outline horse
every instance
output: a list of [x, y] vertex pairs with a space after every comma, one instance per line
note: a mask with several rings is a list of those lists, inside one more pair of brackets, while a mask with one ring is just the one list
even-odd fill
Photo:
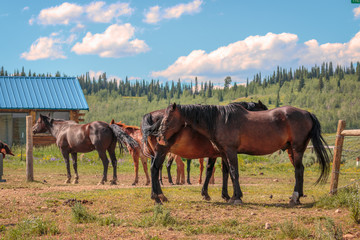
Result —
[[[114, 124], [118, 126], [126, 133], [136, 141], [139, 145], [135, 148], [128, 146], [127, 148], [133, 159], [134, 163], [135, 179], [132, 185], [136, 185], [138, 182], [139, 157], [141, 160], [146, 177], [146, 181], [145, 185], [150, 185], [150, 178], [148, 172], [147, 161], [147, 157], [143, 153], [142, 148], [141, 150], [142, 133], [139, 127], [135, 126], [130, 126], [125, 124], [120, 121], [116, 123], [113, 118], [110, 124]], [[176, 184], [185, 184], [184, 168], [184, 164], [179, 157], [174, 154], [168, 154], [168, 162], [173, 163], [174, 159], [177, 164], [177, 175]], [[171, 175], [168, 171], [169, 183], [173, 185]], [[162, 183], [162, 178], [160, 175], [160, 180]]]
[[315, 115], [307, 111], [290, 106], [286, 106], [264, 111], [251, 112], [240, 106], [235, 104], [230, 104], [226, 106], [206, 105], [176, 105], [175, 103], [170, 105], [167, 109], [160, 126], [160, 134], [158, 142], [167, 146], [172, 137], [177, 135], [183, 131], [184, 126], [189, 126], [204, 136], [225, 156], [230, 168], [230, 173], [233, 183], [234, 194], [231, 200], [234, 204], [241, 204], [243, 195], [240, 188], [239, 179], [237, 154], [242, 153], [252, 155], [263, 155], [270, 154], [279, 150], [287, 150], [289, 158], [295, 169], [295, 187], [290, 202], [290, 206], [300, 204], [300, 199], [303, 195], [303, 189], [304, 167], [302, 163], [303, 155], [310, 140], [312, 141], [321, 172], [316, 184], [326, 182], [329, 172], [329, 166], [330, 160], [327, 152], [325, 148], [327, 145], [321, 134], [321, 125]]
[[[144, 115], [141, 124], [141, 128], [143, 135], [143, 146], [144, 154], [152, 158], [151, 169], [152, 187], [151, 198], [155, 200], [156, 203], [160, 203], [163, 201], [167, 201], [167, 198], [163, 195], [160, 184], [158, 180], [159, 176], [159, 170], [168, 152], [174, 153], [182, 157], [191, 159], [207, 157], [209, 158], [206, 171], [206, 178], [201, 193], [205, 200], [209, 200], [211, 199], [208, 193], [208, 186], [213, 170], [214, 165], [217, 157], [223, 157], [226, 155], [221, 154], [206, 137], [192, 128], [188, 125], [183, 127], [178, 133], [169, 139], [167, 145], [158, 144], [157, 138], [159, 135], [159, 128], [165, 113], [165, 109], [160, 109]], [[227, 189], [228, 173], [228, 166], [225, 161], [222, 168], [223, 174], [223, 179], [222, 198], [227, 201], [230, 199]], [[264, 110], [265, 106], [259, 101], [259, 104], [254, 104], [253, 109], [255, 110], [259, 109]], [[247, 103], [242, 102], [240, 103], [232, 103], [240, 105]]]
[[146, 181], [145, 185], [149, 185], [150, 183], [150, 178], [148, 172], [147, 163], [147, 159], [145, 155], [143, 154], [140, 146], [142, 138], [142, 135], [139, 127], [135, 126], [130, 126], [125, 124], [120, 121], [116, 123], [115, 122], [113, 118], [110, 124], [114, 124], [118, 125], [121, 129], [135, 140], [139, 145], [135, 148], [128, 147], [128, 150], [132, 157], [134, 162], [135, 177], [134, 181], [131, 185], [136, 185], [138, 182], [139, 176], [138, 178], [139, 162], [139, 157], [141, 160], [146, 177]]
[[7, 144], [1, 141], [0, 142], [0, 153], [2, 154], [3, 158], [4, 159], [7, 154], [10, 155], [15, 156], [12, 152], [10, 148], [9, 148]]
[[109, 161], [106, 154], [108, 150], [113, 168], [113, 178], [110, 182], [111, 185], [116, 184], [117, 180], [117, 162], [115, 154], [116, 141], [118, 140], [121, 146], [124, 144], [134, 147], [138, 146], [138, 143], [121, 130], [116, 128], [116, 125], [110, 125], [104, 122], [98, 121], [85, 124], [78, 124], [74, 121], [68, 120], [54, 119], [40, 114], [40, 116], [32, 129], [34, 134], [39, 133], [44, 133], [48, 131], [56, 138], [56, 143], [60, 150], [66, 163], [67, 173], [67, 179], [65, 183], [71, 183], [71, 176], [69, 158], [69, 154], [71, 154], [73, 162], [73, 166], [75, 174], [74, 184], [78, 183], [79, 177], [77, 169], [77, 152], [83, 153], [90, 152], [96, 149], [102, 162], [104, 170], [102, 178], [99, 184], [104, 184], [107, 180], [107, 174]]
[[[268, 109], [259, 99], [258, 103], [252, 102], [236, 102], [245, 108], [250, 111], [259, 111], [268, 110]], [[200, 172], [198, 182], [200, 185], [202, 182], [202, 175], [204, 167], [204, 158], [199, 158], [199, 166]], [[191, 160], [192, 159], [186, 159], [187, 161], [187, 183], [190, 184], [191, 184], [190, 178]], [[169, 179], [171, 179], [171, 175], [170, 170], [171, 172], [171, 167], [172, 161], [169, 160], [167, 166], [166, 165], [167, 168]], [[214, 175], [215, 171], [215, 167], [214, 166], [213, 170], [209, 183], [214, 184], [215, 184], [215, 180]]]

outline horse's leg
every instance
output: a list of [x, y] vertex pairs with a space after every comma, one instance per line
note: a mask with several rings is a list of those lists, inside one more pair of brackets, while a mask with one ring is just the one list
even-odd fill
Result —
[[200, 185], [202, 182], [202, 175], [204, 167], [203, 165], [204, 159], [205, 158], [199, 158], [199, 162], [200, 166], [199, 169], [200, 167], [199, 183]]
[[73, 184], [78, 184], [79, 176], [78, 177], [77, 164], [77, 153], [71, 153], [73, 164], [73, 166], [75, 174], [75, 180], [74, 178]]
[[147, 158], [142, 154], [140, 154], [140, 157], [143, 167], [146, 177], [146, 184], [144, 185], [149, 185], [150, 183], [150, 179], [148, 171], [147, 162]]
[[242, 203], [241, 197], [243, 196], [240, 186], [239, 181], [238, 164], [237, 155], [236, 151], [227, 151], [227, 157], [229, 165], [230, 175], [231, 178], [233, 183], [233, 187], [234, 193], [232, 198], [231, 198], [229, 202], [232, 203], [236, 204], [235, 205], [239, 204], [243, 204]]
[[70, 167], [69, 156], [69, 152], [62, 150], [61, 151], [61, 152], [64, 158], [66, 166], [67, 172], [67, 181], [66, 179], [65, 183], [70, 183], [71, 181], [71, 174]]
[[151, 168], [151, 180], [152, 189], [151, 198], [155, 200], [155, 203], [161, 203], [161, 201], [168, 201], [166, 197], [163, 195], [160, 184], [159, 179], [159, 172], [162, 165], [165, 159], [166, 155], [166, 153], [162, 153], [158, 151], [152, 161]]
[[116, 143], [115, 141], [115, 144], [110, 146], [110, 149], [109, 147], [108, 151], [111, 161], [113, 169], [113, 178], [110, 182], [111, 185], [116, 185], [117, 183], [117, 161], [115, 153]]
[[191, 185], [190, 176], [191, 161], [191, 159], [187, 159], [187, 182], [190, 186]]
[[210, 181], [210, 184], [215, 184], [215, 176], [214, 178], [215, 170], [215, 166], [214, 166], [212, 174]]
[[180, 156], [176, 156], [176, 160], [177, 168], [177, 181], [178, 183], [176, 184], [185, 184], [185, 171], [184, 169], [185, 165]]
[[222, 197], [225, 201], [229, 201], [230, 200], [230, 196], [228, 194], [228, 182], [229, 172], [229, 168], [228, 164], [224, 158], [222, 158], [222, 166], [223, 180], [222, 193]]
[[107, 156], [106, 157], [106, 152], [102, 150], [98, 150], [98, 152], [99, 156], [102, 161], [103, 165], [103, 175], [102, 180], [97, 184], [99, 185], [103, 185], [107, 180], [107, 176], [108, 166], [109, 162]]
[[208, 193], [208, 187], [209, 183], [213, 170], [214, 165], [216, 161], [216, 158], [209, 158], [207, 164], [206, 172], [206, 176], [203, 187], [201, 193], [201, 194], [205, 200], [210, 201], [211, 199], [211, 198]]
[[172, 156], [168, 158], [168, 161], [166, 166], [167, 170], [168, 178], [170, 184], [173, 185], [174, 185], [173, 181], [172, 180], [171, 171], [171, 167], [174, 160], [174, 159]]
[[132, 185], [136, 185], [138, 182], [138, 176], [139, 160], [139, 156], [138, 151], [130, 150], [130, 152], [132, 156], [134, 164], [135, 178], [133, 183], [132, 184]]
[[161, 164], [159, 171], [159, 182], [162, 186], [163, 185], [162, 176], [163, 164]]
[[294, 156], [295, 177], [295, 184], [294, 191], [291, 198], [290, 202], [290, 206], [294, 206], [300, 204], [300, 197], [304, 196], [303, 195], [303, 185], [304, 171], [304, 167], [302, 163], [303, 153], [295, 150], [293, 150], [294, 152], [293, 156]]

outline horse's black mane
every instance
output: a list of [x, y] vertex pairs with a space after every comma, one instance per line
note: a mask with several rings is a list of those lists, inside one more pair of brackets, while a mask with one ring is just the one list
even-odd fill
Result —
[[230, 120], [233, 114], [240, 111], [246, 112], [246, 111], [241, 102], [235, 102], [224, 106], [218, 105], [177, 105], [177, 109], [178, 108], [182, 115], [186, 119], [192, 120], [192, 124], [197, 125], [202, 124], [200, 123], [205, 123], [205, 127], [207, 128], [210, 133], [213, 133], [219, 116], [226, 124]]

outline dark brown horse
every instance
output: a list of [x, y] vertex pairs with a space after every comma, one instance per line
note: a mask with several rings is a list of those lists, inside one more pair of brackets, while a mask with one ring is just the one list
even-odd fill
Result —
[[185, 126], [190, 126], [208, 139], [221, 154], [225, 156], [230, 167], [230, 173], [233, 183], [234, 193], [232, 200], [236, 204], [240, 204], [242, 195], [239, 183], [238, 163], [237, 154], [241, 153], [253, 155], [263, 155], [272, 153], [280, 149], [287, 150], [290, 160], [295, 168], [295, 177], [296, 181], [293, 194], [290, 203], [291, 205], [300, 204], [299, 198], [303, 195], [303, 185], [304, 167], [302, 163], [303, 155], [308, 143], [311, 139], [321, 171], [320, 176], [316, 183], [322, 182], [326, 181], [329, 170], [329, 157], [325, 148], [326, 143], [322, 137], [320, 124], [315, 115], [303, 110], [288, 106], [278, 108], [266, 111], [252, 112], [245, 109], [235, 104], [230, 104], [226, 106], [202, 105], [180, 105], [172, 104], [167, 109], [160, 127], [160, 137], [159, 142], [164, 143], [167, 147], [167, 142], [180, 133]]
[[11, 150], [8, 146], [8, 145], [1, 141], [0, 142], [0, 152], [2, 155], [4, 159], [7, 154], [10, 155], [14, 156], [14, 155]]
[[73, 166], [75, 174], [75, 179], [73, 183], [78, 183], [79, 178], [77, 168], [77, 152], [83, 153], [90, 152], [94, 150], [97, 150], [104, 167], [103, 176], [99, 184], [104, 184], [107, 180], [107, 174], [109, 161], [106, 154], [108, 150], [113, 168], [113, 179], [109, 182], [112, 184], [116, 184], [117, 178], [117, 162], [115, 154], [116, 141], [118, 140], [121, 144], [129, 145], [135, 147], [138, 145], [135, 141], [120, 129], [116, 129], [116, 126], [108, 124], [104, 122], [97, 121], [86, 124], [78, 124], [74, 121], [70, 121], [50, 118], [46, 116], [41, 115], [33, 127], [33, 133], [44, 133], [48, 131], [56, 138], [56, 143], [60, 150], [65, 160], [67, 171], [67, 179], [65, 183], [70, 183], [71, 179], [69, 156], [71, 154], [73, 162]]
[[[174, 153], [182, 157], [190, 159], [209, 157], [206, 173], [206, 178], [201, 193], [206, 200], [210, 200], [210, 196], [208, 194], [208, 186], [213, 170], [214, 165], [217, 157], [224, 157], [207, 138], [205, 135], [201, 134], [188, 125], [183, 125], [181, 130], [168, 139], [168, 143], [166, 146], [158, 144], [157, 137], [159, 134], [159, 128], [165, 112], [165, 109], [164, 109], [145, 114], [142, 120], [141, 128], [143, 135], [143, 147], [144, 153], [152, 159], [151, 167], [152, 189], [151, 197], [158, 203], [162, 201], [167, 201], [166, 197], [163, 195], [159, 181], [159, 171], [167, 153], [169, 152]], [[222, 197], [226, 200], [230, 199], [227, 189], [228, 171], [227, 163], [223, 164], [223, 180]], [[259, 101], [259, 104], [254, 104], [253, 109], [264, 110], [265, 106]], [[236, 105], [247, 104], [245, 103], [231, 103]]]

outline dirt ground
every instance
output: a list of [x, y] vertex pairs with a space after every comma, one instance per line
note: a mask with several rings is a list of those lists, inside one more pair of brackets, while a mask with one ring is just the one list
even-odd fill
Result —
[[[216, 239], [238, 239], [247, 238], [228, 233], [198, 234], [175, 230], [171, 227], [134, 227], [131, 223], [140, 219], [146, 214], [151, 214], [154, 204], [150, 198], [150, 186], [145, 186], [145, 177], [141, 175], [137, 186], [132, 186], [133, 174], [118, 174], [118, 185], [96, 185], [101, 178], [100, 175], [80, 175], [80, 184], [64, 184], [66, 174], [40, 174], [35, 177], [36, 181], [32, 183], [26, 183], [23, 173], [16, 171], [12, 174], [4, 177], [7, 181], [0, 184], [0, 225], [10, 228], [14, 226], [25, 217], [36, 215], [54, 219], [60, 227], [60, 234], [55, 238], [64, 239]], [[350, 221], [348, 209], [321, 209], [313, 206], [314, 200], [311, 196], [303, 198], [302, 205], [292, 208], [287, 207], [289, 192], [283, 191], [278, 195], [276, 191], [273, 195], [266, 193], [254, 196], [252, 194], [253, 189], [266, 187], [267, 185], [271, 188], [279, 184], [293, 186], [293, 179], [289, 178], [277, 179], [258, 176], [242, 177], [240, 180], [244, 189], [244, 206], [235, 206], [224, 203], [220, 197], [221, 179], [217, 176], [215, 185], [211, 185], [209, 190], [214, 200], [209, 202], [203, 201], [200, 195], [201, 185], [199, 185], [197, 176], [192, 176], [191, 180], [193, 184], [172, 187], [164, 176], [164, 192], [171, 202], [164, 204], [175, 218], [187, 223], [193, 223], [195, 227], [201, 228], [214, 224], [234, 220], [248, 227], [250, 239], [275, 239], [279, 231], [278, 223], [285, 220], [292, 220], [296, 225], [299, 220], [305, 226], [312, 226], [316, 220], [325, 217], [331, 218], [342, 227], [344, 239], [360, 239], [360, 227]], [[95, 224], [74, 224], [69, 220], [70, 208], [65, 202], [70, 200], [65, 193], [76, 196], [81, 200], [83, 195], [90, 196], [99, 192], [103, 193], [103, 189], [129, 193], [129, 197], [121, 196], [115, 200], [109, 200], [106, 196], [92, 199], [83, 203], [86, 207], [100, 215], [106, 215], [115, 211], [117, 217], [125, 220], [122, 225], [111, 228], [107, 226], [101, 227]], [[271, 234], [263, 233], [266, 223], [272, 224]], [[263, 232], [257, 238], [257, 234], [252, 235], [251, 231]], [[55, 200], [56, 198], [57, 204], [48, 204]], [[189, 194], [188, 198], [181, 193]]]

